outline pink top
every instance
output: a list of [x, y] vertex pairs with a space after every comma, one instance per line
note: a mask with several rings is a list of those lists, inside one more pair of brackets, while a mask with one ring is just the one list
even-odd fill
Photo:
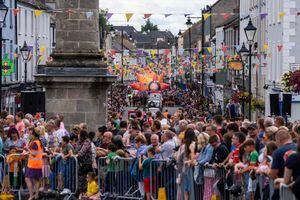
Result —
[[16, 125], [16, 129], [17, 129], [19, 133], [19, 137], [22, 138], [23, 138], [23, 136], [25, 132], [25, 125], [23, 121], [22, 120], [19, 122], [18, 121]]
[[60, 124], [60, 129], [66, 129], [64, 127], [64, 123], [62, 121]]

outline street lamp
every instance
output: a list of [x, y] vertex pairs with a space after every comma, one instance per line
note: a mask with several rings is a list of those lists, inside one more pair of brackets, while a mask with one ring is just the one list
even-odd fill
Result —
[[8, 7], [5, 5], [3, 0], [0, 0], [0, 61], [1, 65], [0, 76], [0, 110], [2, 110], [2, 68], [3, 70], [2, 61], [2, 45], [3, 47], [2, 40], [3, 42], [2, 35], [2, 29], [4, 25], [8, 10]]
[[192, 60], [192, 53], [191, 49], [192, 51], [191, 42], [191, 28], [193, 24], [190, 17], [188, 17], [187, 20], [186, 24], [188, 28], [189, 34], [189, 58], [190, 62], [189, 69], [190, 81], [190, 85], [192, 82], [192, 62], [191, 64]]
[[[242, 91], [245, 92], [245, 63], [249, 54], [249, 50], [246, 47], [244, 42], [242, 46], [242, 47], [239, 52], [238, 52], [243, 62], [242, 77], [243, 75], [242, 80]], [[245, 103], [246, 102], [242, 101], [242, 112], [244, 116], [245, 114]]]
[[252, 92], [251, 88], [252, 70], [252, 46], [254, 42], [254, 38], [256, 33], [257, 28], [252, 24], [252, 21], [250, 17], [249, 20], [248, 24], [244, 29], [245, 33], [249, 46], [249, 80], [249, 121], [251, 121], [251, 108]]
[[29, 59], [30, 53], [30, 49], [27, 45], [26, 41], [24, 41], [23, 47], [20, 49], [23, 60], [25, 63], [25, 71], [24, 69], [25, 78], [24, 83], [25, 81], [25, 85], [26, 87], [27, 79], [27, 64]]

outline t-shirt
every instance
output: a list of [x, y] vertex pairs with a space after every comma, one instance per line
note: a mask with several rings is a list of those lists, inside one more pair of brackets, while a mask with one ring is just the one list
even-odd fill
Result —
[[218, 164], [223, 162], [227, 157], [229, 153], [225, 145], [221, 144], [220, 146], [213, 150], [212, 161], [211, 159], [210, 163], [216, 163]]
[[258, 159], [259, 155], [257, 151], [255, 150], [251, 152], [247, 158], [247, 159], [249, 166], [258, 166]]
[[114, 172], [115, 170], [115, 163], [113, 163], [113, 158], [117, 155], [116, 152], [110, 152], [107, 156], [107, 160], [108, 158], [110, 162], [109, 163], [107, 167], [107, 171], [110, 172]]
[[300, 163], [300, 153], [293, 153], [295, 154], [291, 154], [287, 159], [285, 163], [285, 167], [286, 167], [291, 170], [292, 170], [293, 181], [294, 179], [295, 181], [298, 176], [299, 178], [300, 173], [300, 167], [299, 169]]
[[98, 185], [96, 181], [90, 181], [92, 182], [88, 182], [87, 187], [87, 191], [86, 195], [89, 197], [90, 197], [98, 193], [99, 189]]
[[235, 164], [239, 163], [239, 149], [241, 145], [237, 145], [237, 147], [235, 147], [235, 148], [232, 152], [231, 158]]
[[65, 155], [67, 155], [71, 149], [73, 153], [75, 152], [73, 146], [69, 143], [64, 147], [62, 149], [62, 153]]
[[22, 120], [16, 124], [16, 129], [18, 130], [20, 138], [23, 138], [23, 134], [25, 133], [25, 125], [23, 121]]
[[174, 140], [171, 139], [161, 145], [161, 149], [160, 147], [161, 153], [160, 151], [161, 157], [162, 159], [166, 159], [173, 155], [175, 147], [176, 147]]
[[282, 178], [284, 174], [284, 170], [285, 162], [284, 157], [285, 153], [291, 150], [297, 151], [296, 150], [296, 144], [292, 143], [288, 143], [290, 144], [286, 144], [280, 147], [276, 150], [274, 152], [272, 156], [273, 158], [273, 160], [272, 164], [271, 169], [279, 170], [278, 175], [279, 178]]
[[154, 159], [152, 158], [148, 158], [146, 159], [142, 162], [143, 176], [144, 179], [150, 177], [150, 167], [151, 161]]

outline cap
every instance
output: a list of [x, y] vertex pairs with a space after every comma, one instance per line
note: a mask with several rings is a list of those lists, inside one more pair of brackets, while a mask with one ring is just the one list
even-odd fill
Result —
[[251, 123], [248, 127], [248, 129], [256, 129], [257, 127], [256, 123]]

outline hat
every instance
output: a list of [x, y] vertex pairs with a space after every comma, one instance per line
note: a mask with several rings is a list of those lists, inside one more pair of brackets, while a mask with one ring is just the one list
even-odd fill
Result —
[[257, 129], [257, 127], [256, 123], [251, 123], [248, 127], [247, 129]]

